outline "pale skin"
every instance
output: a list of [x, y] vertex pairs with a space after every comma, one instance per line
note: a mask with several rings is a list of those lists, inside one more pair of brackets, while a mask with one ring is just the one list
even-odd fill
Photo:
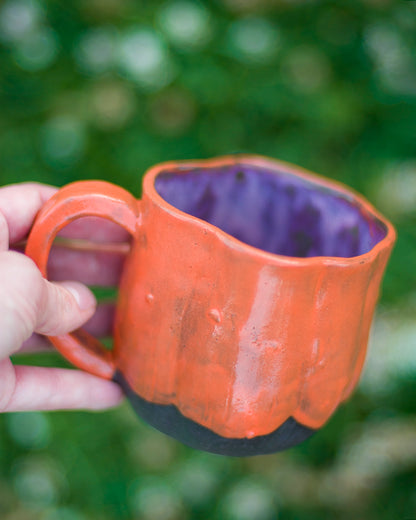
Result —
[[[64, 334], [81, 326], [92, 317], [96, 309], [96, 299], [84, 284], [116, 285], [120, 274], [123, 259], [119, 254], [88, 252], [78, 253], [69, 249], [61, 248], [51, 255], [49, 272], [51, 281], [44, 279], [33, 261], [20, 252], [14, 250], [22, 247], [39, 209], [55, 192], [57, 188], [34, 183], [27, 183], [0, 187], [0, 412], [35, 410], [76, 409], [103, 409], [117, 405], [123, 397], [118, 385], [78, 370], [13, 365], [9, 357], [20, 352], [49, 348], [44, 335], [51, 336]], [[67, 227], [64, 233], [68, 238], [80, 236], [87, 240], [93, 235], [103, 242], [120, 243], [126, 240], [125, 234], [119, 227], [100, 219], [88, 224], [88, 219], [83, 219]], [[98, 311], [86, 328], [98, 336], [108, 334], [112, 324], [112, 307], [108, 305]]]

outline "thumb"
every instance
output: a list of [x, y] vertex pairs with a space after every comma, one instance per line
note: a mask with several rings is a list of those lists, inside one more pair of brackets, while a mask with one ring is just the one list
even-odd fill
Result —
[[61, 335], [76, 329], [86, 322], [94, 313], [96, 306], [96, 301], [94, 296], [88, 288], [79, 282], [69, 282], [52, 283], [43, 279], [43, 286], [41, 302], [37, 314], [37, 318], [35, 328], [35, 332], [46, 335], [51, 336]]
[[93, 294], [83, 285], [77, 282], [52, 283], [44, 279], [33, 261], [26, 256], [13, 251], [2, 251], [0, 255], [0, 286], [1, 290], [0, 307], [0, 359], [6, 357], [19, 349], [23, 342], [28, 339], [34, 331], [51, 336], [64, 334], [77, 328], [89, 319], [94, 312], [96, 303]]

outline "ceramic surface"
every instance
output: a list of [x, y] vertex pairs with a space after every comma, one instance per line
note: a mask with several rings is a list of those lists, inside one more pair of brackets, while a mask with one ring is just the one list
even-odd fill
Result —
[[100, 376], [115, 379], [123, 386], [137, 412], [156, 427], [192, 446], [220, 453], [240, 455], [273, 452], [302, 441], [326, 422], [341, 401], [347, 398], [357, 383], [364, 361], [369, 332], [382, 278], [396, 236], [393, 227], [363, 198], [343, 186], [287, 164], [256, 156], [230, 156], [211, 160], [166, 163], [151, 168], [144, 178], [142, 200], [138, 201], [119, 187], [99, 181], [83, 181], [66, 186], [42, 208], [29, 239], [27, 249], [46, 277], [47, 256], [54, 237], [65, 224], [83, 216], [103, 216], [125, 227], [133, 236], [132, 248], [123, 271], [114, 334], [114, 350], [109, 352], [82, 330], [50, 340], [73, 364]]

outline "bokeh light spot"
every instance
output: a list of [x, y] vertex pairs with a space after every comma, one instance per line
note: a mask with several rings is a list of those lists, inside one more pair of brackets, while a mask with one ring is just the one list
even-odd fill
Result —
[[410, 159], [405, 161], [400, 161], [389, 164], [374, 186], [375, 196], [379, 207], [392, 217], [400, 217], [416, 215], [416, 159]]
[[325, 87], [329, 82], [331, 75], [331, 65], [326, 55], [321, 51], [314, 47], [306, 45], [302, 45], [294, 48], [286, 57], [282, 65], [283, 72], [283, 76], [288, 83], [296, 90], [303, 92], [315, 92]]
[[[375, 321], [369, 344], [369, 350], [365, 367], [360, 383], [360, 389], [369, 396], [389, 395], [397, 383], [398, 378], [409, 379], [415, 378], [416, 374], [416, 324], [413, 319], [413, 314], [406, 315], [406, 312], [389, 312], [385, 311], [379, 313]], [[406, 306], [411, 309], [410, 305]]]
[[81, 158], [84, 152], [86, 141], [86, 135], [84, 125], [80, 120], [70, 116], [57, 116], [47, 122], [42, 129], [41, 136], [41, 148], [42, 154], [45, 160], [50, 166], [59, 168], [72, 166]]
[[236, 483], [228, 492], [225, 496], [222, 502], [223, 520], [275, 520], [278, 516], [278, 510], [274, 494], [269, 487], [260, 483], [253, 479], [247, 478]]
[[96, 126], [104, 130], [118, 129], [124, 126], [134, 114], [136, 109], [137, 101], [134, 93], [125, 82], [117, 81], [104, 81], [93, 85], [89, 94], [89, 109], [91, 120]]
[[212, 35], [211, 18], [209, 11], [202, 3], [187, 1], [173, 1], [165, 4], [160, 10], [158, 16], [160, 25], [167, 38], [175, 45], [184, 50], [193, 50], [203, 48], [210, 40]]
[[21, 68], [28, 71], [36, 71], [44, 69], [51, 65], [55, 61], [58, 51], [58, 43], [56, 33], [51, 29], [47, 27], [42, 27], [35, 32], [31, 33], [18, 42], [14, 51], [16, 61]]
[[257, 63], [261, 64], [270, 62], [276, 55], [278, 51], [280, 42], [280, 35], [277, 27], [265, 18], [247, 17], [238, 20], [232, 23], [228, 32], [228, 42], [231, 53], [238, 59], [245, 62]]
[[69, 507], [54, 507], [53, 509], [49, 510], [44, 514], [42, 515], [41, 520], [87, 520], [87, 518], [84, 514], [77, 510]]
[[180, 498], [174, 488], [164, 480], [155, 477], [153, 478], [142, 479], [137, 484], [134, 489], [131, 500], [131, 506], [134, 512], [139, 515], [140, 520], [182, 520], [184, 508]]
[[39, 3], [35, 0], [6, 0], [0, 8], [0, 39], [7, 42], [17, 42], [35, 30], [42, 17], [42, 9]]
[[139, 441], [136, 440], [132, 441], [129, 447], [129, 452], [138, 465], [149, 470], [165, 471], [174, 463], [176, 454], [176, 442], [162, 434], [152, 431], [151, 434], [146, 435], [142, 435]]
[[173, 78], [174, 74], [174, 68], [166, 47], [157, 33], [149, 28], [137, 28], [123, 34], [119, 42], [118, 49], [118, 64], [120, 69], [123, 74], [143, 88], [149, 90], [157, 90], [169, 84]]
[[150, 103], [150, 109], [149, 113], [152, 124], [155, 129], [161, 133], [169, 135], [177, 135], [186, 131], [192, 123], [195, 116], [196, 109], [194, 101], [188, 92], [178, 89], [171, 89], [162, 93]]
[[114, 29], [110, 27], [99, 27], [90, 29], [81, 36], [75, 49], [74, 53], [75, 59], [80, 68], [84, 71], [91, 74], [101, 74], [108, 71], [114, 66], [116, 50], [116, 33]]
[[26, 448], [38, 449], [43, 448], [48, 445], [51, 435], [48, 416], [41, 412], [17, 412], [7, 416], [7, 427], [9, 434], [15, 443]]
[[399, 32], [394, 26], [380, 22], [368, 25], [364, 34], [364, 43], [366, 51], [372, 59], [378, 76], [383, 86], [389, 91], [416, 96], [416, 66], [412, 55]]
[[177, 486], [184, 501], [192, 507], [203, 507], [209, 504], [214, 498], [217, 491], [221, 484], [221, 473], [205, 459], [197, 456], [195, 456], [183, 464], [175, 475], [175, 481]]
[[60, 469], [51, 459], [44, 457], [39, 457], [29, 456], [17, 461], [12, 469], [13, 477], [13, 486], [14, 490], [21, 502], [34, 509], [41, 509], [47, 506], [51, 506], [57, 503], [64, 492], [66, 488], [66, 481]]

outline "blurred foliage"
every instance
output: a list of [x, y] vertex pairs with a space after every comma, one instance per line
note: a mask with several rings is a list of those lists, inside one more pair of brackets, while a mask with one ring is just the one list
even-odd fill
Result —
[[[382, 299], [383, 310], [402, 305], [411, 319], [415, 309], [416, 250], [416, 2], [403, 0], [352, 0], [343, 3], [323, 0], [232, 0], [144, 2], [129, 0], [4, 0], [0, 6], [0, 184], [30, 180], [60, 185], [75, 180], [97, 178], [116, 182], [139, 196], [141, 178], [147, 167], [165, 160], [191, 159], [238, 152], [263, 154], [292, 162], [355, 187], [394, 221], [400, 235], [385, 280]], [[286, 453], [240, 460], [199, 453], [188, 449], [143, 425], [126, 405], [108, 413], [11, 414], [0, 417], [0, 514], [3, 519], [69, 520], [106, 519], [178, 520], [191, 518], [241, 520], [350, 518], [383, 519], [416, 517], [416, 460], [415, 385], [416, 363], [413, 348], [413, 371], [397, 375], [382, 392], [358, 391], [312, 439]], [[43, 357], [43, 364], [64, 363], [51, 355]], [[408, 337], [415, 347], [415, 334]]]

